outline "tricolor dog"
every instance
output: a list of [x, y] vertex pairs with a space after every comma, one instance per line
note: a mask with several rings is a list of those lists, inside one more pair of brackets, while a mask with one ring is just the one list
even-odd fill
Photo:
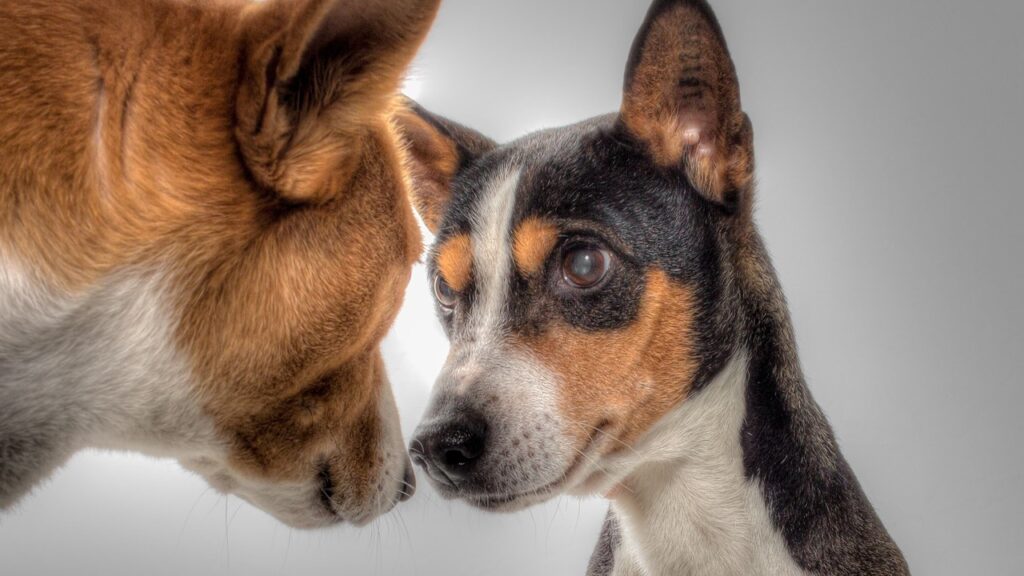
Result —
[[0, 5], [0, 356], [0, 509], [9, 508], [78, 449], [89, 446], [133, 450], [176, 458], [224, 492], [237, 494], [292, 526], [313, 527], [341, 522], [366, 523], [411, 493], [412, 474], [378, 346], [400, 304], [421, 241], [409, 197], [402, 147], [391, 118], [401, 78], [434, 18], [439, 0], [119, 0], [1, 0]]
[[439, 313], [452, 345], [427, 413], [411, 444], [412, 456], [442, 493], [488, 510], [518, 510], [562, 493], [607, 495], [612, 506], [589, 572], [594, 575], [906, 575], [906, 563], [863, 493], [802, 377], [785, 301], [753, 220], [754, 168], [751, 124], [741, 108], [737, 78], [720, 28], [706, 1], [656, 0], [629, 55], [621, 112], [567, 127], [543, 131], [503, 146], [414, 106], [401, 122], [416, 160], [417, 207], [437, 237], [429, 259]]

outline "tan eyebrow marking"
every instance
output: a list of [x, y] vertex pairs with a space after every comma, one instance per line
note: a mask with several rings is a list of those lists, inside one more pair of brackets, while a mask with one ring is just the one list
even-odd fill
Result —
[[517, 267], [524, 275], [528, 276], [538, 273], [543, 266], [558, 240], [558, 230], [556, 225], [548, 219], [532, 216], [520, 223], [514, 235], [513, 252], [513, 257]]
[[437, 267], [441, 275], [451, 288], [457, 291], [463, 291], [468, 287], [472, 273], [472, 258], [471, 241], [468, 234], [463, 233], [454, 236], [445, 241], [443, 245], [437, 250]]

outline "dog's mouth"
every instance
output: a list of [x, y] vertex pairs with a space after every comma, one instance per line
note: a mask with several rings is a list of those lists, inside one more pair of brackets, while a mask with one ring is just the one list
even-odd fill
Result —
[[378, 514], [388, 511], [395, 506], [410, 499], [415, 492], [416, 482], [411, 467], [407, 466], [397, 491], [386, 505], [384, 510], [370, 511], [355, 517], [343, 514], [336, 499], [337, 491], [337, 485], [330, 472], [329, 465], [325, 462], [318, 467], [317, 476], [317, 491], [316, 496], [319, 506], [323, 514], [321, 519], [326, 527], [347, 522], [360, 526], [364, 525], [376, 518]]
[[321, 508], [325, 513], [325, 521], [330, 524], [336, 524], [344, 522], [344, 519], [337, 509], [334, 500], [336, 487], [330, 472], [329, 464], [324, 462], [319, 465], [317, 476], [318, 489], [317, 495]]
[[610, 421], [604, 421], [598, 426], [594, 427], [582, 449], [577, 450], [578, 455], [565, 470], [558, 479], [535, 489], [522, 492], [463, 495], [463, 498], [472, 505], [488, 511], [516, 511], [543, 502], [560, 494], [576, 484], [590, 477], [595, 466], [599, 467], [594, 456], [600, 442], [611, 425]]

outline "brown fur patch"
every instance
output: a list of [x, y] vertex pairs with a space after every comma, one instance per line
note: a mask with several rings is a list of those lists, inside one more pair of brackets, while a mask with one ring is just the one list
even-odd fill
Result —
[[449, 286], [456, 291], [461, 292], [467, 288], [471, 280], [473, 259], [471, 241], [468, 234], [460, 234], [450, 238], [437, 249], [437, 267], [440, 273]]
[[[385, 65], [363, 70], [370, 78], [352, 78], [351, 96], [365, 95], [367, 104], [346, 109], [343, 102], [315, 121], [300, 114], [294, 145], [271, 176], [256, 174], [238, 158], [253, 109], [244, 93], [253, 76], [241, 68], [251, 54], [252, 22], [271, 14], [269, 22], [329, 5], [342, 10], [352, 3], [273, 0], [262, 5], [236, 1], [191, 3], [138, 0], [115, 2], [27, 0], [0, 4], [0, 83], [12, 89], [0, 90], [0, 246], [31, 265], [32, 271], [55, 290], [78, 294], [120, 269], [158, 272], [166, 281], [178, 345], [192, 362], [199, 401], [229, 445], [237, 466], [268, 479], [310, 480], [325, 458], [354, 479], [341, 490], [357, 494], [375, 474], [381, 388], [387, 385], [377, 348], [399, 308], [413, 264], [423, 248], [405, 182], [399, 139], [388, 117], [397, 105], [393, 89], [423, 34], [397, 34], [373, 55]], [[427, 29], [438, 0], [361, 3], [385, 10], [401, 30]], [[284, 206], [263, 187], [272, 183], [291, 199], [316, 199], [316, 205]], [[289, 30], [285, 25], [266, 35], [268, 44]]]
[[[670, 280], [662, 270], [651, 270], [647, 275], [647, 283], [638, 315], [632, 324], [620, 330], [586, 332], [558, 322], [538, 335], [520, 342], [560, 378], [560, 411], [574, 431], [578, 442], [583, 442], [594, 432], [594, 428], [605, 424], [607, 433], [627, 444], [634, 442], [662, 416], [686, 398], [697, 368], [692, 333], [695, 298], [691, 290]], [[608, 452], [624, 448], [620, 443], [607, 445]]]
[[261, 8], [245, 11], [241, 27], [245, 64], [238, 94], [236, 136], [251, 174], [263, 185], [293, 202], [324, 202], [342, 190], [356, 168], [363, 134], [391, 106], [401, 80], [437, 11], [439, 0], [363, 0], [357, 3], [335, 0], [304, 0], [299, 2], [276, 0]]
[[696, 188], [713, 200], [722, 202], [729, 191], [747, 191], [751, 185], [753, 171], [752, 134], [749, 122], [741, 109], [738, 83], [733, 64], [715, 23], [696, 6], [681, 4], [665, 10], [653, 20], [639, 46], [640, 51], [623, 99], [621, 117], [632, 133], [646, 144], [653, 159], [663, 167], [683, 167]]
[[412, 110], [404, 107], [396, 114], [395, 119], [407, 143], [409, 155], [407, 167], [412, 183], [412, 196], [414, 205], [427, 227], [435, 234], [438, 230], [451, 196], [450, 183], [459, 166], [459, 156], [454, 141], [444, 137], [432, 126]]
[[558, 227], [549, 220], [536, 217], [529, 217], [519, 224], [514, 234], [513, 249], [513, 256], [517, 267], [523, 275], [528, 276], [534, 275], [540, 271], [558, 240]]

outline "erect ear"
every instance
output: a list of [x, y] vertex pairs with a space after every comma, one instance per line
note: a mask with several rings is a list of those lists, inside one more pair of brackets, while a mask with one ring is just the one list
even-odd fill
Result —
[[411, 193], [414, 206], [432, 233], [437, 233], [451, 199], [451, 184], [454, 176], [469, 166], [478, 158], [497, 146], [493, 141], [473, 130], [427, 111], [409, 99], [405, 106], [396, 113], [395, 120], [408, 145], [408, 171], [413, 184]]
[[434, 19], [440, 0], [272, 0], [249, 6], [243, 14], [242, 29], [244, 48], [242, 76], [236, 103], [236, 139], [251, 175], [260, 183], [290, 202], [322, 202], [334, 197], [354, 174], [367, 128], [383, 121], [397, 96], [399, 83]]
[[683, 170], [695, 188], [707, 198], [722, 205], [732, 206], [749, 194], [753, 180], [752, 128], [741, 108], [738, 80], [721, 29], [711, 8], [705, 0], [655, 0], [633, 45], [626, 72], [620, 120], [634, 138], [640, 141], [657, 165]]

